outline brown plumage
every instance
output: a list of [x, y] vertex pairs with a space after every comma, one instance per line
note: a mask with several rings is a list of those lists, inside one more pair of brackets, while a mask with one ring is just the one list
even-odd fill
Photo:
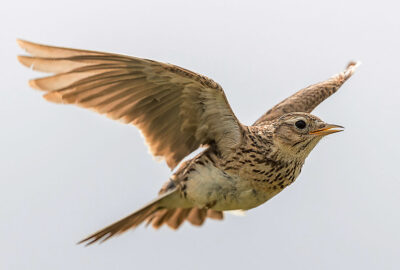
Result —
[[254, 125], [261, 125], [261, 124], [272, 120], [284, 114], [294, 112], [305, 112], [310, 113], [315, 108], [323, 101], [336, 92], [342, 85], [347, 79], [351, 77], [359, 63], [355, 62], [350, 62], [344, 71], [322, 82], [312, 85], [301, 90], [279, 103], [269, 110], [254, 123]]
[[352, 62], [347, 67], [345, 71], [323, 82], [309, 86], [281, 102], [268, 111], [251, 126], [242, 125], [232, 111], [221, 86], [209, 78], [177, 66], [139, 58], [107, 53], [47, 46], [19, 40], [19, 45], [32, 55], [17, 57], [22, 64], [35, 70], [51, 73], [54, 75], [29, 81], [32, 87], [44, 91], [45, 100], [57, 103], [75, 104], [92, 110], [124, 123], [133, 124], [141, 130], [152, 154], [165, 160], [172, 170], [189, 154], [201, 146], [207, 147], [204, 151], [192, 159], [183, 162], [161, 190], [158, 198], [130, 215], [82, 240], [88, 244], [122, 233], [145, 222], [157, 229], [165, 224], [174, 229], [179, 228], [185, 220], [196, 226], [202, 225], [206, 218], [223, 219], [223, 210], [250, 209], [263, 203], [277, 194], [296, 179], [308, 154], [323, 136], [336, 132], [339, 126], [327, 124], [318, 118], [309, 114], [315, 107], [332, 94], [353, 74], [357, 64]]
[[228, 151], [239, 143], [241, 134], [241, 126], [232, 111], [220, 86], [210, 79], [174, 65], [161, 63], [145, 59], [105, 53], [46, 46], [19, 40], [19, 45], [33, 56], [18, 56], [22, 64], [35, 70], [52, 73], [56, 75], [30, 81], [30, 86], [46, 92], [44, 98], [50, 102], [73, 104], [92, 109], [113, 119], [132, 124], [138, 127], [142, 132], [153, 155], [164, 159], [172, 170], [182, 159], [200, 146], [215, 141], [222, 151]]

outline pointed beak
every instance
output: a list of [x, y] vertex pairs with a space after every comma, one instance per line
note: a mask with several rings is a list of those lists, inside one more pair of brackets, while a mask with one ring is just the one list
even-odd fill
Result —
[[313, 135], [322, 136], [323, 136], [335, 133], [340, 132], [344, 130], [344, 127], [339, 125], [328, 124], [324, 124], [324, 126], [322, 127], [309, 132], [309, 134]]

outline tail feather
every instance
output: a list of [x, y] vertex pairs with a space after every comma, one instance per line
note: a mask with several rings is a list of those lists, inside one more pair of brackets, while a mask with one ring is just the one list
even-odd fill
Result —
[[211, 209], [208, 209], [207, 213], [207, 217], [213, 219], [218, 220], [222, 220], [223, 218], [223, 213], [224, 212]]
[[152, 226], [157, 229], [160, 227], [174, 214], [175, 210], [176, 209], [164, 209], [157, 212], [157, 217], [156, 215], [152, 222]]
[[113, 236], [118, 235], [132, 228], [135, 228], [145, 221], [156, 229], [160, 228], [162, 225], [167, 224], [170, 228], [175, 229], [179, 228], [186, 219], [192, 224], [197, 226], [201, 226], [207, 217], [210, 218], [219, 220], [223, 219], [223, 212], [210, 209], [190, 208], [176, 208], [170, 209], [166, 208], [165, 203], [167, 200], [175, 195], [175, 190], [164, 194], [154, 201], [150, 203], [128, 216], [108, 226], [78, 242], [78, 244], [85, 243], [85, 241], [87, 246], [99, 241], [103, 242]]
[[207, 209], [192, 208], [189, 215], [188, 216], [187, 220], [193, 225], [197, 226], [201, 226], [204, 222], [207, 216]]
[[186, 219], [191, 210], [191, 208], [179, 208], [178, 210], [177, 208], [173, 216], [167, 220], [167, 224], [170, 228], [174, 229], [178, 229], [180, 226]]
[[151, 224], [153, 228], [158, 229], [164, 224], [168, 225], [171, 229], [178, 229], [182, 225], [185, 220], [196, 226], [201, 226], [207, 218], [218, 220], [223, 220], [223, 212], [210, 209], [188, 208], [176, 208], [178, 209], [161, 210], [157, 211], [151, 216], [147, 220], [147, 225]]
[[174, 195], [175, 190], [164, 194], [152, 202], [138, 210], [126, 217], [108, 226], [89, 236], [78, 242], [79, 244], [86, 242], [86, 246], [92, 244], [100, 240], [103, 242], [111, 237], [122, 233], [131, 228], [134, 228], [138, 226], [144, 221], [158, 211], [166, 209], [163, 205], [164, 200]]

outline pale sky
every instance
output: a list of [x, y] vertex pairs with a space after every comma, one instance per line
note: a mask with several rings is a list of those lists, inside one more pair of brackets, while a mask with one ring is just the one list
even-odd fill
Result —
[[[109, 1], [26, 1], [3, 2], [0, 12], [1, 41], [0, 142], [0, 269], [75, 269], [399, 269], [400, 215], [400, 179], [399, 175], [400, 147], [400, 86], [399, 82], [400, 6], [397, 1], [330, 1]], [[223, 222], [209, 220], [200, 228], [186, 224], [177, 232], [164, 227], [159, 231], [141, 227], [104, 243], [86, 248], [75, 243], [82, 238], [130, 213], [154, 198], [162, 184], [168, 179], [170, 172], [166, 165], [152, 159], [137, 128], [118, 123], [89, 111], [74, 107], [51, 104], [42, 99], [40, 93], [27, 87], [27, 80], [42, 75], [20, 66], [15, 56], [24, 52], [16, 46], [16, 38], [54, 45], [127, 54], [176, 64], [208, 76], [221, 84], [236, 115], [245, 124], [250, 124], [273, 105], [299, 89], [327, 78], [343, 69], [349, 60], [361, 60], [362, 64], [353, 77], [333, 96], [318, 107], [313, 113], [327, 122], [346, 126], [346, 131], [323, 139], [312, 152], [296, 182], [267, 203], [248, 212], [245, 217], [228, 215]]]

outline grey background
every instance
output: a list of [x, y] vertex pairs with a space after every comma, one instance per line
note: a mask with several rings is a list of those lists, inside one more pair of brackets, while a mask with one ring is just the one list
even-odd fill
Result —
[[[3, 3], [0, 12], [1, 35], [0, 148], [0, 269], [303, 269], [399, 269], [400, 211], [399, 153], [400, 113], [399, 64], [400, 32], [399, 6], [396, 2], [340, 1], [134, 1], [69, 1], [18, 1]], [[250, 124], [271, 106], [300, 88], [325, 79], [342, 70], [349, 60], [361, 60], [362, 64], [357, 72], [338, 93], [322, 104], [314, 113], [328, 122], [345, 125], [345, 132], [325, 138], [310, 155], [300, 176], [294, 184], [264, 205], [248, 212], [246, 217], [227, 216], [224, 222], [209, 221], [201, 228], [185, 225], [177, 232], [164, 228], [158, 231], [141, 227], [99, 246], [83, 247], [74, 244], [84, 236], [128, 214], [153, 198], [170, 173], [166, 165], [152, 160], [137, 128], [126, 126], [80, 108], [51, 104], [44, 101], [38, 92], [27, 87], [27, 80], [41, 75], [19, 65], [14, 57], [22, 52], [14, 42], [17, 37], [48, 44], [121, 53], [173, 63], [209, 76], [223, 85], [233, 110], [243, 123]]]

